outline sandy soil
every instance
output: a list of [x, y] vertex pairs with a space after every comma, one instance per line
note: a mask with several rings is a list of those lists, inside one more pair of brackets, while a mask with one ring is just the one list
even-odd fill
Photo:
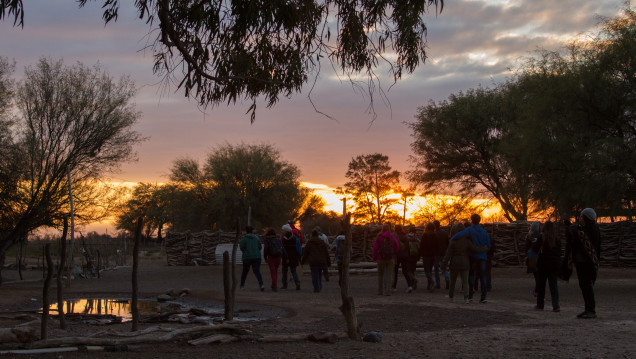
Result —
[[[125, 352], [115, 353], [101, 352], [44, 354], [33, 356], [40, 358], [184, 358], [203, 357], [238, 358], [527, 358], [636, 358], [636, 269], [616, 268], [601, 268], [596, 288], [598, 319], [584, 320], [575, 317], [583, 308], [583, 301], [574, 275], [570, 283], [559, 282], [562, 312], [552, 313], [548, 298], [545, 311], [534, 311], [534, 299], [530, 294], [532, 279], [523, 268], [493, 268], [493, 290], [489, 293], [488, 304], [452, 302], [445, 298], [446, 290], [430, 292], [421, 289], [405, 294], [405, 280], [400, 276], [397, 291], [390, 296], [378, 296], [376, 274], [351, 275], [351, 287], [362, 332], [376, 331], [382, 334], [382, 343], [371, 343], [342, 339], [333, 344], [306, 341], [283, 343], [262, 343], [254, 341], [204, 345], [194, 347], [180, 341], [134, 347]], [[345, 322], [339, 310], [340, 292], [336, 280], [325, 282], [323, 292], [313, 294], [310, 277], [307, 273], [302, 276], [302, 290], [269, 290], [269, 275], [263, 266], [263, 276], [268, 290], [260, 292], [253, 274], [249, 275], [245, 288], [237, 291], [237, 310], [240, 316], [249, 313], [272, 317], [267, 320], [249, 322], [253, 331], [259, 335], [346, 331]], [[152, 298], [170, 288], [189, 288], [191, 292], [182, 301], [195, 306], [208, 307], [223, 304], [222, 266], [198, 267], [170, 267], [156, 262], [142, 264], [139, 275], [141, 297]], [[3, 270], [5, 283], [0, 289], [0, 314], [40, 309], [42, 297], [42, 272], [26, 271], [26, 280], [18, 282], [16, 272]], [[65, 298], [130, 297], [131, 267], [121, 267], [102, 273], [102, 279], [75, 279], [65, 293]], [[50, 337], [83, 336], [106, 329], [104, 327], [73, 322], [66, 332], [56, 328], [54, 321], [50, 326]], [[108, 325], [112, 329], [124, 332], [130, 331], [130, 323]], [[0, 327], [13, 327], [16, 320], [0, 319]], [[426, 278], [419, 277], [420, 285]], [[141, 324], [141, 329], [152, 324]]]

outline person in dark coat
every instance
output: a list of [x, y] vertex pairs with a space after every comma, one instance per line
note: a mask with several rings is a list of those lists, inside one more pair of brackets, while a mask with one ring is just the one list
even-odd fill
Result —
[[302, 254], [302, 249], [299, 237], [292, 234], [292, 228], [288, 225], [282, 226], [283, 233], [283, 237], [282, 241], [284, 249], [282, 263], [282, 289], [287, 289], [288, 277], [288, 271], [291, 272], [292, 277], [296, 285], [296, 290], [300, 290], [300, 281], [297, 272], [297, 266], [299, 265], [300, 257]]
[[314, 293], [319, 293], [322, 288], [322, 280], [323, 268], [326, 266], [330, 266], [330, 255], [327, 246], [324, 241], [320, 238], [319, 233], [315, 228], [311, 234], [311, 238], [307, 242], [304, 248], [301, 259], [301, 264], [309, 263], [310, 268]]
[[430, 292], [434, 290], [435, 286], [432, 274], [433, 267], [437, 250], [437, 237], [435, 232], [435, 228], [433, 223], [428, 223], [422, 236], [420, 243], [420, 257], [422, 257], [423, 264], [424, 270], [428, 281], [427, 288]]
[[544, 306], [546, 280], [549, 283], [553, 312], [560, 312], [558, 287], [557, 282], [557, 276], [561, 260], [561, 242], [557, 237], [555, 231], [554, 223], [548, 220], [543, 226], [541, 235], [533, 246], [533, 250], [538, 253], [537, 268], [537, 277], [536, 284], [537, 296], [535, 309], [539, 310], [543, 310]]
[[601, 241], [599, 228], [596, 222], [597, 216], [595, 212], [592, 208], [587, 208], [582, 211], [577, 223], [570, 225], [567, 231], [567, 238], [565, 255], [565, 259], [562, 264], [567, 265], [572, 262], [575, 264], [579, 284], [585, 304], [585, 310], [576, 316], [579, 318], [584, 319], [596, 318], [596, 307], [594, 291], [593, 287], [597, 277], [600, 254], [601, 249], [600, 244]]
[[[435, 281], [437, 290], [441, 288], [440, 279], [440, 263], [446, 253], [449, 243], [449, 234], [445, 230], [441, 229], [440, 221], [436, 220], [432, 223], [435, 227], [435, 231], [437, 238], [437, 250], [435, 258], [434, 271]], [[449, 271], [442, 271], [445, 281], [445, 288], [449, 289]]]

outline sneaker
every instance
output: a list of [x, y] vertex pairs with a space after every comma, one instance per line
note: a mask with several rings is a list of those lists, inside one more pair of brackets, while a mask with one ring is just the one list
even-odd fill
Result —
[[271, 287], [271, 289], [273, 292], [277, 292], [277, 287]]
[[534, 306], [534, 310], [541, 311], [542, 311], [545, 309], [536, 305]]
[[585, 311], [580, 313], [577, 315], [577, 318], [580, 318], [588, 312]]
[[485, 299], [481, 299], [479, 303], [483, 304], [487, 303], [487, 299], [483, 298]]
[[300, 290], [301, 288], [300, 289], [300, 284], [296, 284], [296, 290]]
[[287, 284], [283, 284], [281, 288], [282, 289], [287, 289], [287, 287], [288, 289]]
[[591, 312], [587, 311], [589, 312], [585, 312], [580, 316], [578, 317], [581, 319], [592, 319], [597, 317], [595, 313], [593, 312]]
[[260, 291], [264, 291], [265, 289], [264, 285], [260, 285]]
[[561, 311], [560, 308], [555, 308], [551, 311], [556, 312], [560, 312]]
[[414, 289], [410, 286], [409, 286], [406, 291], [407, 293], [411, 293], [413, 290]]
[[465, 304], [469, 304], [472, 303], [472, 299], [466, 299], [465, 302]]

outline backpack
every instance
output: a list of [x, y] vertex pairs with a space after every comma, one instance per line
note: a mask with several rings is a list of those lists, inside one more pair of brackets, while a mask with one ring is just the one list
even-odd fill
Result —
[[409, 250], [409, 255], [413, 257], [415, 257], [419, 255], [419, 248], [420, 244], [419, 241], [415, 235], [410, 235], [408, 236]]
[[277, 238], [269, 238], [268, 241], [269, 241], [268, 246], [269, 251], [269, 255], [273, 257], [278, 257], [282, 256], [283, 252], [283, 248], [281, 240]]
[[379, 251], [380, 257], [384, 260], [386, 260], [393, 259], [395, 252], [394, 244], [391, 238], [386, 236], [381, 236], [380, 239], [381, 240], [380, 245]]

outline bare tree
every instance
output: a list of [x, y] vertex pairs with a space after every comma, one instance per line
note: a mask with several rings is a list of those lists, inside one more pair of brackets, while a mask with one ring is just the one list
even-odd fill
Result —
[[111, 201], [104, 200], [108, 195], [99, 179], [106, 173], [116, 169], [121, 162], [133, 159], [135, 155], [132, 147], [143, 138], [131, 128], [140, 116], [130, 102], [135, 93], [134, 84], [125, 77], [116, 82], [98, 67], [89, 68], [79, 63], [70, 67], [63, 66], [62, 62], [43, 58], [33, 67], [26, 67], [24, 79], [16, 90], [16, 105], [18, 112], [17, 129], [14, 134], [16, 150], [12, 152], [17, 162], [19, 178], [15, 183], [11, 198], [3, 198], [3, 218], [0, 236], [0, 269], [4, 262], [6, 251], [28, 233], [43, 226], [61, 228], [63, 215], [69, 213], [69, 201], [67, 171], [71, 172], [76, 217], [81, 221], [90, 221], [104, 217]]

